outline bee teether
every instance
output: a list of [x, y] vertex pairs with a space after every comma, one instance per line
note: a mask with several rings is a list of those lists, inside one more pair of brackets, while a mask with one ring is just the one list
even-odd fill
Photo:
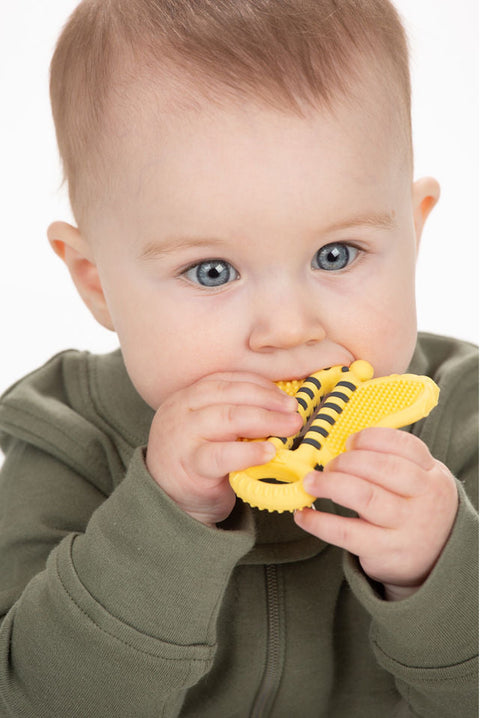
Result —
[[[236, 494], [252, 506], [270, 511], [292, 511], [312, 505], [314, 498], [303, 489], [302, 478], [313, 469], [322, 470], [329, 461], [344, 451], [347, 437], [367, 427], [383, 427], [400, 428], [427, 416], [437, 403], [439, 391], [435, 383], [428, 377], [409, 374], [387, 376], [373, 379], [373, 369], [367, 361], [358, 360], [349, 367], [339, 366], [317, 372], [302, 382], [278, 382], [279, 387], [296, 397], [304, 428], [293, 437], [268, 437], [277, 449], [277, 454], [269, 463], [230, 474], [230, 483]], [[291, 448], [297, 440], [301, 441], [297, 448]]]

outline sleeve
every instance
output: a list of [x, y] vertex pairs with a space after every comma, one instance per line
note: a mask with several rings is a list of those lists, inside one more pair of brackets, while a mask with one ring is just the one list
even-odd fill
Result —
[[363, 572], [357, 559], [349, 554], [344, 557], [345, 574], [352, 589], [371, 617], [370, 641], [378, 663], [394, 676], [397, 687], [413, 715], [425, 718], [450, 718], [457, 715], [463, 718], [476, 718], [478, 714], [478, 401], [478, 369], [476, 356], [471, 356], [440, 376], [434, 376], [441, 388], [439, 406], [427, 420], [414, 425], [413, 430], [429, 447], [433, 455], [447, 465], [457, 479], [459, 502], [455, 523], [448, 541], [436, 565], [424, 585], [412, 596], [402, 601], [390, 602], [382, 600]]
[[0, 477], [0, 714], [14, 718], [84, 718], [87, 714], [107, 718], [121, 715], [178, 716], [186, 690], [209, 671], [216, 649], [216, 618], [229, 577], [239, 558], [249, 551], [254, 541], [252, 527], [242, 519], [228, 531], [207, 528], [181, 512], [152, 480], [145, 467], [143, 450], [136, 450], [122, 482], [108, 498], [71, 469], [48, 454], [21, 441], [12, 441]]
[[382, 600], [365, 576], [356, 557], [345, 555], [344, 563], [347, 580], [360, 602], [372, 617], [370, 636], [371, 645], [379, 665], [394, 676], [398, 691], [403, 696], [413, 715], [425, 718], [450, 718], [455, 715], [465, 718], [476, 718], [478, 714], [477, 700], [478, 690], [477, 602], [478, 578], [477, 564], [478, 518], [461, 485], [459, 485], [460, 502], [456, 522], [449, 541], [436, 566], [422, 588], [412, 596], [401, 601], [389, 602]]

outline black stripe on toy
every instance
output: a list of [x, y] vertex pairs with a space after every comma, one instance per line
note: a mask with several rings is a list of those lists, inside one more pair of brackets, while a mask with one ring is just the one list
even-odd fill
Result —
[[328, 437], [329, 433], [326, 429], [320, 426], [318, 426], [314, 423], [308, 430], [308, 434], [310, 434], [310, 432], [314, 432], [318, 433], [325, 438]]
[[349, 402], [350, 397], [343, 393], [342, 392], [332, 391], [332, 392], [328, 394], [328, 398], [335, 397], [333, 398], [338, 398], [345, 402]]
[[306, 436], [302, 441], [302, 445], [307, 444], [312, 446], [316, 449], [318, 450], [321, 448], [321, 444], [317, 441]]
[[310, 376], [305, 379], [304, 384], [308, 382], [313, 384], [316, 388], [317, 390], [321, 389], [321, 383], [317, 378], [313, 376]]
[[317, 421], [323, 420], [327, 422], [332, 425], [336, 424], [335, 423], [335, 419], [332, 417], [326, 414], [318, 414], [315, 418], [314, 420], [315, 424]]
[[305, 393], [309, 398], [313, 400], [315, 398], [315, 394], [312, 389], [309, 388], [303, 385], [302, 386], [298, 391], [296, 395], [295, 395], [298, 401], [298, 394], [301, 393]]
[[336, 385], [336, 387], [342, 386], [350, 390], [351, 391], [355, 391], [357, 387], [353, 384], [349, 382], [345, 381], [339, 381]]
[[344, 409], [336, 404], [330, 402], [326, 402], [326, 403], [322, 405], [322, 410], [327, 408], [332, 409], [338, 413], [339, 415], [343, 410]]

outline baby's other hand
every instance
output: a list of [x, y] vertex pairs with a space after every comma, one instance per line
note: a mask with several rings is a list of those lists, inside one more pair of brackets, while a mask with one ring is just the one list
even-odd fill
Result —
[[432, 457], [426, 445], [412, 434], [394, 429], [369, 428], [350, 438], [347, 451], [330, 462], [322, 473], [316, 472], [305, 477], [304, 485], [307, 492], [319, 498], [326, 498], [357, 513], [359, 518], [351, 518], [305, 509], [295, 513], [295, 522], [307, 531], [358, 556], [362, 568], [370, 578], [384, 585], [387, 600], [397, 600], [409, 596], [421, 586], [431, 572], [447, 541], [455, 519], [458, 503], [458, 494], [453, 476], [443, 464]]
[[205, 377], [168, 397], [158, 409], [152, 422], [146, 456], [146, 465], [153, 478], [170, 497], [189, 515], [207, 525], [212, 526], [226, 518], [232, 510], [236, 499], [228, 480], [228, 473], [268, 462], [275, 453], [274, 447], [267, 441], [247, 442], [236, 441], [241, 437], [254, 439], [273, 435], [286, 436], [294, 434], [303, 426], [297, 410], [297, 401], [282, 391], [272, 382], [257, 375], [248, 373], [218, 373]]

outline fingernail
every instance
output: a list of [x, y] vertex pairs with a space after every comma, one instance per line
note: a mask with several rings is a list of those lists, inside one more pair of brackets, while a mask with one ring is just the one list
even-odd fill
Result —
[[353, 435], [348, 436], [347, 441], [346, 439], [345, 447], [347, 451], [352, 449], [354, 445], [355, 441], [355, 434], [351, 434]]
[[275, 446], [271, 443], [267, 441], [264, 446], [264, 454], [266, 461], [268, 461], [272, 459], [276, 454], [276, 450]]

